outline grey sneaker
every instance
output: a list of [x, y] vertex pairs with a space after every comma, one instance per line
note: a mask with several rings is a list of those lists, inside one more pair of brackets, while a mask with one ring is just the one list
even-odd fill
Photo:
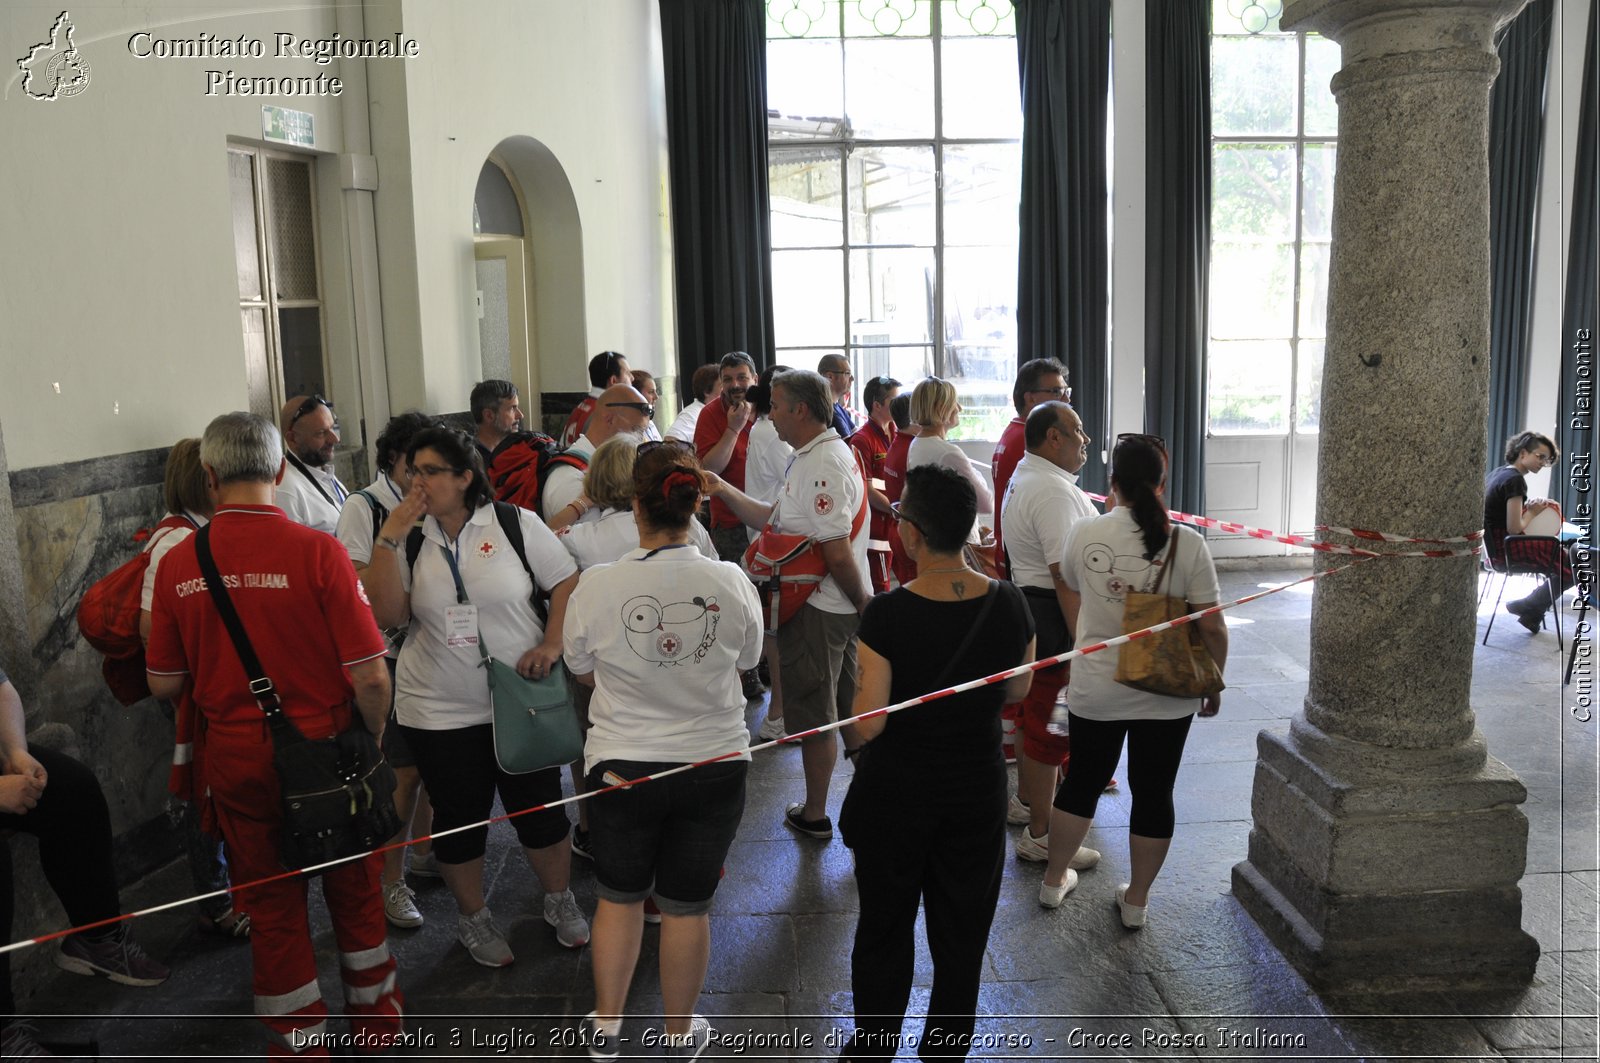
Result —
[[591, 1012], [580, 1021], [579, 1032], [580, 1042], [586, 1046], [589, 1058], [597, 1063], [609, 1063], [619, 1057], [618, 1037], [604, 1033], [597, 1023], [597, 1012]]
[[693, 1059], [697, 1058], [702, 1054], [709, 1043], [713, 1032], [708, 1021], [703, 1015], [692, 1015], [689, 1033], [676, 1037], [668, 1036], [665, 1054], [666, 1058]]
[[1049, 833], [1037, 838], [1031, 834], [1031, 828], [1026, 828], [1017, 838], [1015, 845], [1015, 851], [1018, 858], [1026, 861], [1037, 862], [1044, 862], [1048, 860]]
[[514, 956], [504, 936], [493, 923], [490, 911], [486, 906], [471, 916], [458, 916], [458, 940], [469, 952], [473, 960], [483, 966], [495, 968], [507, 966], [514, 961]]
[[580, 948], [589, 942], [590, 928], [570, 889], [557, 893], [547, 893], [544, 899], [544, 917], [546, 922], [556, 929], [557, 941], [566, 948]]
[[773, 719], [769, 718], [762, 723], [757, 733], [757, 737], [761, 742], [778, 741], [786, 736], [783, 718]]
[[164, 982], [170, 973], [168, 968], [150, 958], [132, 938], [126, 926], [118, 926], [113, 934], [103, 939], [92, 940], [79, 933], [63, 940], [56, 958], [57, 967], [70, 972], [85, 975], [102, 974], [117, 983], [132, 986], [154, 986]]
[[0, 1057], [7, 1059], [37, 1059], [58, 1058], [39, 1044], [37, 1040], [37, 1031], [32, 1024], [25, 1021], [15, 1021], [5, 1026], [0, 1038]]
[[419, 854], [413, 849], [409, 856], [409, 874], [416, 876], [434, 878], [442, 878], [438, 863], [433, 851], [431, 850]]
[[383, 886], [384, 906], [386, 919], [391, 925], [401, 928], [414, 928], [422, 925], [425, 919], [415, 904], [416, 894], [406, 884], [403, 878]]

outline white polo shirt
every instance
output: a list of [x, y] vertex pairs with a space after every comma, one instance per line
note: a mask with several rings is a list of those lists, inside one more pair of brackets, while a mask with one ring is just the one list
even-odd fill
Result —
[[592, 726], [585, 739], [586, 770], [607, 759], [684, 763], [736, 750], [749, 760], [744, 698], [738, 674], [758, 664], [763, 639], [761, 607], [753, 584], [737, 565], [708, 559], [692, 548], [675, 547], [652, 551], [635, 548], [618, 561], [586, 570], [570, 600], [564, 627], [564, 656], [573, 673], [594, 673], [595, 693], [589, 711]]
[[[820, 543], [849, 536], [856, 513], [863, 501], [864, 489], [860, 469], [849, 447], [830, 426], [794, 453], [771, 521], [775, 529], [783, 533], [810, 536]], [[830, 575], [824, 579], [806, 603], [826, 612], [843, 614], [857, 611]], [[858, 532], [850, 539], [853, 556], [864, 585], [870, 586], [867, 580], [870, 520], [863, 518]]]
[[[374, 512], [371, 502], [358, 491], [348, 496], [341, 509], [335, 535], [345, 547], [354, 565], [363, 566], [370, 564], [374, 542]], [[389, 476], [380, 473], [377, 479], [363, 490], [377, 499], [384, 512], [379, 514], [377, 523], [380, 527], [388, 512], [393, 510], [404, 498]]]
[[[541, 491], [543, 512], [547, 519], [577, 499], [581, 494], [585, 471], [564, 463], [549, 465]], [[595, 447], [586, 435], [581, 437], [563, 451], [582, 458], [586, 464], [592, 457]], [[578, 520], [593, 519], [594, 513], [592, 509]]]
[[274, 502], [292, 521], [333, 535], [336, 531], [343, 502], [348, 495], [347, 491], [330, 470], [310, 468], [293, 455], [287, 456], [283, 479], [276, 489]]
[[[557, 533], [558, 538], [575, 560], [581, 571], [598, 565], [614, 562], [639, 546], [639, 532], [631, 507], [626, 509], [591, 510], [595, 519], [568, 526]], [[690, 544], [711, 561], [720, 559], [705, 527], [697, 520], [690, 520], [689, 527]]]
[[1050, 563], [1064, 567], [1068, 530], [1077, 521], [1099, 515], [1087, 497], [1076, 485], [1078, 477], [1037, 454], [1025, 453], [1010, 480], [1002, 509], [1002, 520], [1012, 579], [1019, 586], [1053, 589], [1054, 585], [1049, 569]]
[[[745, 482], [743, 490], [749, 497], [768, 504], [774, 503], [780, 497], [789, 462], [793, 455], [793, 448], [779, 437], [769, 417], [761, 415], [750, 428], [745, 470]], [[760, 530], [751, 528], [750, 537], [752, 542]]]
[[694, 432], [700, 412], [705, 406], [703, 401], [697, 399], [682, 410], [666, 431], [666, 436], [692, 444], [694, 439]]
[[[402, 588], [410, 594], [411, 623], [397, 663], [395, 707], [399, 723], [420, 729], [443, 730], [489, 723], [491, 719], [489, 688], [476, 645], [448, 646], [446, 640], [445, 610], [457, 604], [455, 584], [444, 551], [451, 548], [433, 515], [422, 523], [424, 542], [412, 570], [406, 564], [404, 545], [397, 552]], [[544, 632], [530, 601], [533, 589], [520, 560], [502, 532], [491, 505], [480, 506], [463, 525], [454, 550], [470, 602], [477, 606], [479, 631], [491, 655], [512, 664], [542, 641]], [[578, 571], [575, 563], [553, 534], [532, 512], [518, 509], [527, 558], [541, 588], [548, 590]]]

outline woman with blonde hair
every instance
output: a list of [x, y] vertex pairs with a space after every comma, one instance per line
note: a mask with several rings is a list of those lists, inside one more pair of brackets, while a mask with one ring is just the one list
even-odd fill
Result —
[[[639, 530], [633, 512], [635, 462], [640, 452], [647, 453], [656, 446], [682, 445], [674, 439], [658, 444], [638, 444], [634, 439], [618, 436], [604, 442], [594, 453], [584, 476], [583, 493], [599, 512], [598, 519], [571, 525], [558, 532], [558, 537], [582, 571], [597, 564], [614, 562], [639, 545]], [[702, 524], [695, 522], [689, 531], [691, 545], [707, 557], [717, 559], [715, 548]]]
[[[910, 445], [906, 467], [908, 471], [919, 466], [938, 464], [955, 471], [970, 483], [974, 491], [979, 517], [994, 510], [994, 495], [986, 479], [960, 448], [946, 438], [948, 431], [958, 423], [961, 407], [953, 383], [936, 377], [930, 377], [918, 382], [911, 395], [911, 420], [920, 427], [920, 432]], [[975, 520], [966, 538], [972, 543], [980, 542], [979, 521]]]

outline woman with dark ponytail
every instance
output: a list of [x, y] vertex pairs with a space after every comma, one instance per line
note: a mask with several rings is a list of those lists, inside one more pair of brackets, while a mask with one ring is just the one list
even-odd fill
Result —
[[[1220, 695], [1191, 700], [1147, 692], [1115, 682], [1118, 654], [1109, 649], [1074, 660], [1068, 694], [1072, 756], [1053, 803], [1048, 864], [1040, 891], [1040, 903], [1057, 908], [1078, 880], [1069, 864], [1088, 833], [1101, 794], [1127, 742], [1131, 809], [1129, 829], [1130, 881], [1117, 887], [1113, 900], [1127, 929], [1143, 927], [1150, 890], [1170, 847], [1175, 819], [1172, 795], [1185, 741], [1194, 716], [1213, 717], [1220, 709]], [[1220, 599], [1215, 569], [1201, 534], [1170, 522], [1165, 507], [1167, 461], [1164, 443], [1156, 436], [1124, 434], [1113, 448], [1110, 480], [1116, 507], [1101, 516], [1076, 523], [1069, 534], [1063, 564], [1068, 624], [1079, 647], [1120, 636], [1126, 596], [1131, 590], [1185, 599], [1190, 613], [1210, 607]], [[1220, 612], [1203, 618], [1194, 624], [1219, 669], [1226, 665], [1228, 633]]]
[[640, 544], [617, 561], [585, 569], [571, 598], [565, 625], [565, 660], [576, 681], [594, 687], [585, 752], [586, 785], [590, 792], [726, 754], [733, 756], [649, 783], [599, 794], [590, 801], [590, 836], [599, 899], [591, 944], [596, 991], [595, 1009], [582, 1022], [590, 1059], [615, 1059], [625, 1004], [641, 946], [645, 900], [653, 895], [661, 912], [660, 989], [670, 1055], [696, 1056], [709, 1039], [709, 1023], [694, 1011], [708, 965], [710, 939], [707, 913], [743, 810], [748, 740], [740, 672], [755, 667], [762, 648], [761, 608], [753, 584], [737, 565], [707, 558], [691, 545], [690, 531], [706, 483], [692, 450], [672, 441], [638, 448], [632, 504]]

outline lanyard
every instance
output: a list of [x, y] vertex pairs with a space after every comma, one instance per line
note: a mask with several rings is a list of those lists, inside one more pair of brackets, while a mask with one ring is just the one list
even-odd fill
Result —
[[686, 543], [677, 543], [660, 546], [651, 550], [637, 560], [647, 560], [666, 550], [682, 548], [690, 548], [692, 544]]
[[469, 599], [460, 573], [458, 561], [459, 539], [447, 546], [441, 545], [441, 549], [447, 561], [455, 584], [458, 604], [469, 604]]

